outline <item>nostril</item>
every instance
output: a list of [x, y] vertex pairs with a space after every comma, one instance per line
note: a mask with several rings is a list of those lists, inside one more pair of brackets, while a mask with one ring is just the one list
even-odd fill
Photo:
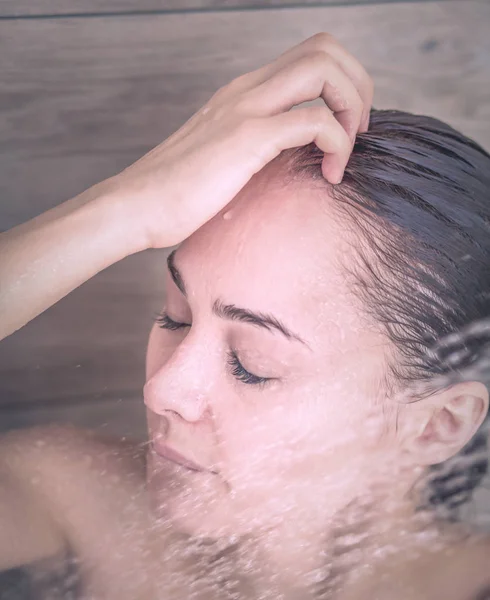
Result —
[[167, 417], [163, 416], [161, 420], [159, 429], [161, 434], [164, 438], [166, 438], [168, 434], [170, 425], [169, 420]]

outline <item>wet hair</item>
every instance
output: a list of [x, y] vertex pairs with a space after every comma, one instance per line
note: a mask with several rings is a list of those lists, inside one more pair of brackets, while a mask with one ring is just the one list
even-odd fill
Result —
[[[387, 390], [403, 389], [413, 383], [443, 380], [448, 384], [470, 379], [482, 381], [490, 390], [490, 318], [490, 155], [474, 141], [437, 119], [395, 110], [371, 110], [369, 131], [358, 135], [341, 184], [333, 186], [324, 179], [321, 169], [323, 154], [314, 144], [285, 151], [280, 159], [287, 163], [286, 174], [295, 180], [315, 182], [328, 187], [337, 210], [356, 234], [354, 266], [350, 270], [353, 289], [362, 306], [393, 342], [396, 352], [387, 367], [385, 385]], [[429, 469], [425, 505], [445, 509], [447, 516], [455, 515], [459, 506], [466, 502], [487, 471], [486, 433], [483, 426], [456, 458]]]

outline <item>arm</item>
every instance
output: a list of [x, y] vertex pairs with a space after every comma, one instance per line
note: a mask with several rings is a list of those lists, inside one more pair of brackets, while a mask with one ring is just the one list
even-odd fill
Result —
[[[371, 80], [359, 63], [328, 34], [318, 34], [286, 52], [270, 64], [236, 79], [219, 90], [205, 106], [168, 139], [121, 173], [38, 217], [0, 235], [0, 338], [9, 335], [98, 272], [129, 255], [147, 248], [168, 247], [178, 244], [216, 215], [233, 199], [254, 175], [286, 149], [314, 143], [325, 153], [322, 173], [330, 183], [338, 183], [351, 153], [356, 134], [367, 131], [373, 90]], [[62, 547], [68, 528], [84, 530], [87, 524], [84, 512], [75, 526], [73, 511], [55, 503], [61, 484], [53, 485], [62, 475], [62, 485], [66, 486], [66, 476], [74, 467], [54, 468], [56, 456], [64, 456], [64, 451], [48, 456], [38, 452], [32, 438], [12, 434], [0, 440], [0, 531], [4, 532], [3, 539], [13, 540], [13, 551], [3, 543], [0, 548], [0, 568], [22, 564], [53, 553]], [[92, 489], [75, 477], [70, 508], [85, 508], [77, 494], [80, 489], [92, 493]], [[294, 106], [319, 98], [327, 105], [289, 110]]]
[[[42, 453], [37, 452], [38, 460], [34, 464], [30, 452], [25, 453], [19, 452], [19, 448], [30, 447], [34, 440], [31, 433], [13, 432], [3, 436], [0, 440], [0, 571], [31, 563], [60, 553], [65, 548], [65, 541], [60, 527], [55, 522], [45, 501], [46, 495], [39, 488], [43, 486], [42, 479], [44, 463]], [[38, 436], [37, 441], [43, 439]]]
[[122, 219], [118, 213], [120, 207], [115, 199], [109, 192], [109, 182], [103, 182], [78, 196], [17, 227], [0, 235], [0, 339], [14, 332], [94, 275], [114, 263], [129, 255], [144, 249], [143, 239], [137, 236], [137, 232], [125, 231], [124, 223], [130, 223], [129, 219]]
[[[362, 66], [331, 35], [320, 33], [290, 49], [268, 65], [237, 78], [219, 90], [204, 107], [167, 140], [121, 173], [40, 216], [0, 235], [0, 339], [12, 333], [101, 270], [131, 254], [152, 247], [166, 247], [178, 244], [223, 209], [254, 175], [284, 150], [313, 142], [325, 152], [323, 170], [325, 178], [333, 183], [339, 182], [348, 159], [357, 133], [367, 131], [373, 91], [372, 81]], [[289, 108], [319, 97], [325, 101], [327, 107]]]
[[143, 490], [145, 482], [146, 450], [143, 446], [72, 426], [54, 424], [9, 432], [0, 437], [0, 571], [21, 566], [51, 557], [60, 556], [68, 549], [76, 554], [80, 560], [94, 561], [96, 556], [104, 556], [114, 547], [119, 548], [121, 556], [132, 557], [129, 564], [135, 564], [146, 525], [146, 497], [134, 490]]
[[[79, 196], [0, 236], [0, 339], [16, 330], [98, 272], [130, 254], [152, 247], [166, 247], [178, 244], [216, 215], [234, 198], [253, 176], [286, 149], [314, 143], [325, 152], [323, 174], [332, 184], [340, 181], [358, 132], [367, 131], [373, 91], [371, 80], [361, 65], [330, 35], [323, 33], [312, 37], [284, 53], [272, 63], [236, 79], [216, 92], [204, 108], [191, 117], [177, 132], [121, 173], [93, 187]], [[306, 107], [291, 111], [293, 107], [321, 97], [327, 106]]]
[[1, 534], [0, 547], [0, 571], [13, 568], [59, 554], [65, 547], [64, 537], [61, 531], [52, 520], [48, 512], [40, 505], [39, 498], [28, 494], [14, 477], [0, 466], [0, 530]]

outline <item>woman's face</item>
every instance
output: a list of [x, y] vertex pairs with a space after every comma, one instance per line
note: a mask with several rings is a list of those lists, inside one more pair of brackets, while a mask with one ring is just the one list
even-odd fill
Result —
[[289, 521], [312, 530], [323, 526], [324, 520], [363, 490], [374, 467], [392, 448], [390, 411], [386, 412], [379, 386], [384, 371], [388, 345], [384, 337], [366, 323], [348, 289], [339, 261], [349, 262], [348, 233], [332, 215], [332, 200], [313, 189], [282, 189], [261, 171], [225, 210], [184, 242], [174, 256], [173, 276], [167, 268], [164, 312], [168, 319], [154, 325], [149, 339], [145, 393], [151, 440], [176, 450], [205, 469], [201, 472], [182, 467], [149, 451], [149, 484], [156, 507], [187, 531], [205, 535], [244, 533]]

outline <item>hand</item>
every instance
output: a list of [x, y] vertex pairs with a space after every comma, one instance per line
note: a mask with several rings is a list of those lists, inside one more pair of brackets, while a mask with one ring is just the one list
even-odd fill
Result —
[[[177, 132], [110, 181], [110, 186], [126, 207], [131, 207], [129, 213], [145, 239], [147, 247], [167, 247], [180, 243], [224, 208], [255, 174], [285, 149], [315, 143], [325, 154], [322, 166], [324, 177], [334, 184], [339, 182], [351, 153], [356, 134], [367, 131], [374, 85], [362, 65], [329, 34], [319, 33], [284, 53], [274, 61], [257, 70], [238, 77], [217, 91], [203, 108], [191, 117]], [[321, 97], [327, 106], [306, 107], [290, 111], [292, 107]]]

